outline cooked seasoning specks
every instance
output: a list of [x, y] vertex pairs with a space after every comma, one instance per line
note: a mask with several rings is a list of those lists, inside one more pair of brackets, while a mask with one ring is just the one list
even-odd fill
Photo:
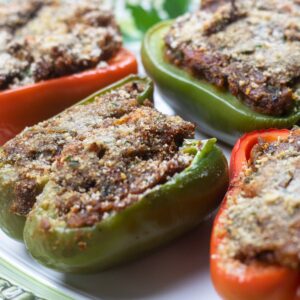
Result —
[[[14, 213], [25, 216], [31, 209], [38, 195], [42, 192], [44, 185], [51, 179], [47, 186], [52, 186], [51, 191], [55, 190], [51, 205], [55, 205], [55, 210], [59, 220], [65, 221], [68, 227], [76, 227], [89, 226], [139, 200], [142, 193], [159, 184], [166, 182], [170, 177], [186, 168], [191, 162], [193, 156], [179, 151], [184, 139], [194, 137], [194, 126], [178, 117], [174, 116], [165, 116], [152, 108], [152, 104], [147, 100], [144, 106], [137, 103], [137, 94], [145, 89], [142, 83], [131, 83], [122, 88], [100, 97], [93, 103], [73, 107], [54, 118], [27, 129], [3, 147], [3, 151], [0, 155], [0, 165], [4, 168], [12, 168], [17, 175], [18, 179], [14, 184], [15, 199], [11, 208]], [[38, 201], [43, 201], [47, 192], [43, 192]]]
[[178, 18], [165, 37], [167, 58], [173, 63], [187, 69], [195, 75], [208, 81], [221, 88], [228, 88], [232, 94], [236, 96], [253, 109], [264, 114], [275, 115], [283, 115], [288, 113], [296, 106], [300, 98], [299, 80], [300, 76], [300, 4], [298, 0], [269, 0], [265, 1], [259, 0], [238, 0], [234, 1], [218, 0], [205, 0], [201, 11]]
[[223, 242], [222, 253], [228, 258], [238, 259], [245, 263], [250, 263], [254, 261], [281, 265], [296, 268], [300, 268], [300, 151], [300, 130], [296, 129], [287, 139], [271, 143], [261, 141], [252, 151], [252, 156], [248, 166], [244, 169], [235, 192], [228, 197], [228, 210], [222, 219], [227, 235]]
[[65, 0], [30, 0], [26, 1], [14, 0], [6, 4], [0, 4], [0, 90], [24, 85], [81, 71], [103, 65], [105, 61], [113, 56], [121, 47], [121, 38], [119, 30], [111, 11], [102, 9], [103, 5], [101, 0], [79, 0], [75, 1]]

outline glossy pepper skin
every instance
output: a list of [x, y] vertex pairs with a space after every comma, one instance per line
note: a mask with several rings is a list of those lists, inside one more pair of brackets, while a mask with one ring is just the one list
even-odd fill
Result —
[[[0, 226], [3, 231], [8, 235], [13, 238], [22, 241], [23, 239], [23, 230], [25, 225], [26, 219], [24, 216], [20, 216], [12, 213], [10, 209], [12, 202], [14, 198], [14, 183], [17, 179], [17, 175], [13, 168], [9, 164], [1, 165], [0, 161]], [[77, 104], [74, 105], [84, 105], [89, 103], [93, 101], [98, 96], [102, 95], [120, 87], [128, 83], [133, 81], [135, 82], [139, 81], [145, 83], [146, 86], [144, 91], [137, 97], [141, 104], [146, 99], [153, 101], [153, 85], [151, 81], [147, 78], [141, 78], [134, 75], [130, 75], [124, 79], [105, 88], [91, 95]], [[47, 178], [40, 183], [39, 189], [42, 190], [47, 182]]]
[[[0, 225], [8, 233], [15, 238], [24, 239], [27, 249], [36, 260], [48, 267], [65, 272], [89, 272], [108, 268], [135, 258], [155, 248], [168, 242], [199, 224], [201, 220], [216, 208], [226, 191], [228, 182], [228, 173], [227, 162], [222, 152], [215, 144], [215, 138], [207, 141], [186, 140], [183, 146], [184, 151], [193, 154], [194, 158], [190, 166], [174, 176], [164, 184], [155, 187], [145, 192], [137, 202], [91, 227], [87, 227], [75, 229], [69, 228], [62, 222], [58, 220], [54, 201], [55, 191], [49, 182], [44, 184], [44, 188], [32, 210], [25, 219], [11, 214], [9, 209], [13, 196], [13, 188], [9, 183], [9, 178], [13, 178], [14, 174], [0, 175], [0, 189], [4, 192], [0, 194]], [[152, 81], [132, 76], [95, 94], [76, 105], [84, 105], [93, 101], [97, 95], [106, 93], [131, 81], [142, 80], [146, 85], [145, 90], [137, 97], [141, 104], [147, 99], [152, 101], [153, 88]], [[2, 165], [1, 171], [6, 170]]]
[[227, 260], [219, 254], [222, 241], [226, 235], [226, 231], [220, 217], [226, 215], [227, 203], [227, 196], [234, 192], [234, 184], [238, 179], [243, 167], [249, 158], [252, 148], [258, 143], [258, 139], [262, 138], [269, 142], [275, 141], [279, 137], [287, 137], [289, 134], [289, 130], [282, 130], [272, 129], [270, 130], [253, 132], [242, 137], [236, 144], [233, 150], [230, 165], [230, 187], [224, 199], [214, 223], [211, 240], [211, 251], [210, 258], [212, 279], [215, 287], [222, 299], [231, 300], [300, 300], [300, 295], [297, 296], [297, 290], [300, 286], [300, 276], [298, 271], [279, 266], [269, 266], [257, 263], [246, 265], [237, 260]]
[[272, 128], [289, 128], [298, 123], [300, 119], [300, 108], [296, 107], [289, 115], [281, 117], [276, 117], [264, 115], [251, 110], [228, 91], [222, 90], [203, 80], [198, 79], [191, 75], [186, 71], [168, 62], [165, 56], [164, 42], [164, 38], [170, 27], [173, 21], [167, 21], [158, 24], [149, 30], [144, 38], [142, 49], [142, 60], [147, 73], [154, 79], [163, 95], [176, 110], [184, 115], [191, 116], [194, 122], [198, 123], [203, 132], [207, 133], [229, 144], [233, 145], [236, 141], [243, 133], [250, 132], [254, 130]]
[[[182, 172], [175, 175], [166, 183], [155, 187], [145, 192], [137, 202], [91, 227], [76, 229], [67, 228], [56, 219], [56, 214], [53, 207], [38, 204], [48, 200], [51, 204], [51, 192], [46, 191], [51, 189], [51, 185], [47, 185], [41, 198], [29, 215], [26, 221], [24, 232], [25, 243], [32, 256], [41, 263], [49, 267], [65, 272], [87, 272], [105, 269], [138, 257], [151, 250], [170, 241], [196, 226], [211, 212], [216, 208], [228, 185], [227, 162], [220, 149], [215, 146], [216, 139], [210, 139], [202, 143], [195, 140], [187, 140], [182, 148], [195, 156], [191, 165]], [[44, 230], [45, 220], [48, 225]]]
[[0, 92], [0, 146], [8, 140], [12, 138], [26, 127], [37, 123], [59, 113], [59, 112], [100, 89], [131, 74], [137, 73], [137, 62], [133, 54], [122, 48], [113, 58], [108, 61], [108, 65], [104, 68], [94, 69], [71, 75], [54, 79], [44, 81], [27, 86], [3, 91]]

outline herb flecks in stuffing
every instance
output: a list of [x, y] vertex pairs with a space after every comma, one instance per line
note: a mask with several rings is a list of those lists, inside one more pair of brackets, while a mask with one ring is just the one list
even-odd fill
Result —
[[128, 83], [125, 87], [111, 92], [98, 98], [94, 103], [74, 106], [61, 114], [49, 120], [27, 129], [3, 146], [3, 151], [0, 155], [0, 165], [4, 168], [12, 168], [17, 175], [17, 179], [14, 185], [15, 198], [11, 208], [15, 214], [28, 215], [38, 196], [38, 201], [43, 201], [47, 192], [47, 186], [52, 186], [51, 191], [56, 191], [51, 198], [51, 203], [42, 203], [43, 208], [48, 205], [54, 208], [57, 218], [72, 228], [91, 226], [97, 222], [122, 210], [140, 199], [143, 194], [152, 188], [167, 181], [175, 174], [182, 171], [191, 163], [193, 156], [180, 150], [184, 139], [194, 137], [194, 125], [175, 116], [166, 116], [154, 109], [150, 101], [146, 101], [143, 106], [138, 104], [137, 95], [146, 88], [140, 83]]
[[220, 88], [227, 89], [252, 109], [258, 112], [269, 115], [284, 115], [289, 113], [297, 106], [300, 99], [300, 90], [299, 86], [300, 72], [300, 1], [282, 0], [240, 0], [234, 1], [218, 0], [205, 0], [202, 9], [194, 13], [186, 15], [177, 19], [165, 37], [167, 59], [173, 63], [190, 71], [194, 76], [207, 81]]
[[81, 0], [77, 1], [63, 0], [30, 0], [26, 1], [14, 0], [4, 4], [0, 4], [0, 90], [22, 86], [49, 79], [80, 72], [92, 68], [104, 66], [109, 58], [113, 57], [120, 48], [122, 44], [120, 32], [112, 12], [103, 8], [102, 0]]
[[222, 247], [222, 252], [226, 257], [237, 259], [247, 264], [257, 261], [270, 264], [275, 264], [295, 268], [300, 268], [300, 205], [300, 129], [295, 129], [288, 138], [269, 143], [262, 140], [252, 151], [250, 160], [237, 181], [234, 193], [228, 196], [226, 213], [221, 220], [227, 234]]

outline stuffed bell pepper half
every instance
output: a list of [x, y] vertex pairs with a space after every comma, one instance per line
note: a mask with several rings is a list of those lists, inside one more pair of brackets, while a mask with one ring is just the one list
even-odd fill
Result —
[[228, 300], [293, 300], [300, 299], [299, 293], [300, 281], [300, 196], [300, 130], [298, 127], [292, 130], [275, 130], [259, 131], [248, 134], [239, 140], [233, 150], [230, 168], [231, 184], [215, 220], [211, 241], [211, 276], [216, 289], [222, 298]]
[[300, 69], [300, 41], [299, 37], [300, 7], [298, 1], [285, 1], [269, 0], [265, 1], [243, 0], [230, 1], [216, 0], [218, 1], [205, 0], [198, 11], [185, 15], [173, 21], [168, 21], [158, 24], [148, 31], [144, 39], [142, 51], [143, 63], [147, 72], [155, 81], [165, 97], [177, 111], [192, 118], [198, 124], [203, 131], [233, 145], [240, 136], [244, 133], [259, 129], [276, 128], [290, 128], [300, 121], [300, 87], [299, 83]]
[[0, 145], [13, 137], [27, 126], [35, 124], [52, 116], [96, 91], [137, 71], [137, 63], [133, 54], [123, 48], [121, 34], [112, 11], [103, 7], [103, 0], [79, 0], [70, 5], [70, 1], [64, 0], [29, 0], [25, 1], [13, 0], [0, 3], [0, 141]]
[[150, 80], [131, 76], [97, 93], [50, 119], [28, 128], [4, 145], [0, 153], [0, 224], [2, 229], [13, 238], [25, 241], [26, 246], [33, 257], [46, 266], [65, 272], [86, 272], [107, 268], [134, 258], [172, 240], [198, 225], [204, 218], [216, 208], [226, 192], [228, 182], [227, 161], [218, 147], [214, 138], [202, 141], [194, 139], [195, 126], [176, 116], [166, 116], [153, 108], [152, 99], [153, 86]]

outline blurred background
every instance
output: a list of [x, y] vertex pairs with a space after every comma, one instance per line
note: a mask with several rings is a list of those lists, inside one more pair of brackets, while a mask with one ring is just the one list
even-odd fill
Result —
[[109, 5], [113, 4], [126, 43], [130, 42], [139, 41], [147, 30], [152, 26], [162, 20], [172, 19], [196, 8], [199, 4], [199, 0], [111, 0], [106, 2]]

